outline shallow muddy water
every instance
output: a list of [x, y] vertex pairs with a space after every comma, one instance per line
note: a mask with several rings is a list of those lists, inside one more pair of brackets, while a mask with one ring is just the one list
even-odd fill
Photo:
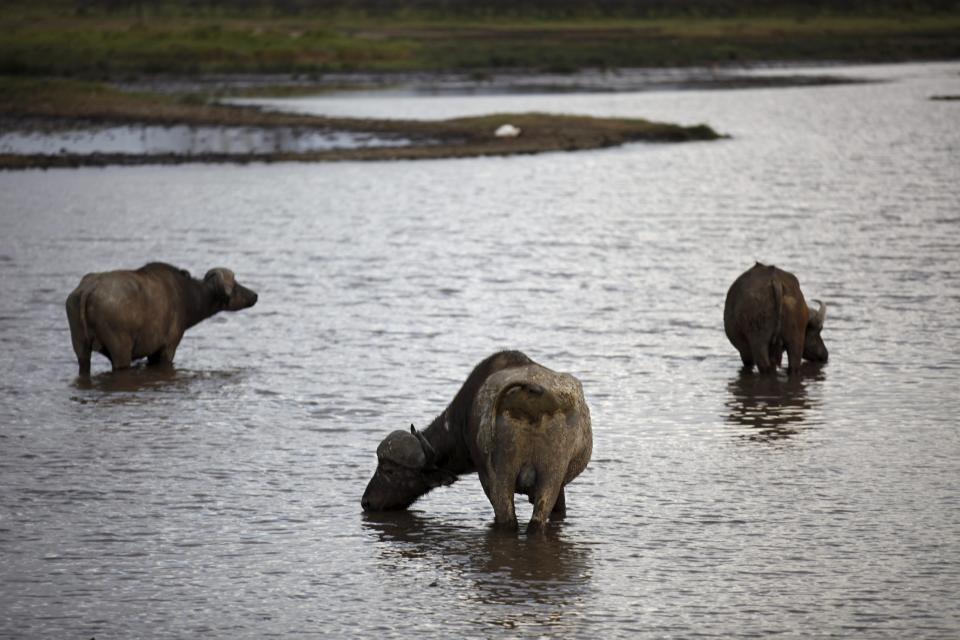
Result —
[[[492, 98], [326, 98], [309, 108], [354, 114], [437, 117], [476, 111], [556, 110], [709, 124], [733, 138], [711, 143], [636, 145], [596, 152], [450, 161], [114, 168], [0, 173], [0, 637], [727, 637], [784, 635], [954, 638], [960, 630], [960, 437], [957, 432], [960, 323], [960, 107], [928, 96], [960, 92], [960, 64], [859, 68], [851, 72], [886, 82], [811, 88]], [[520, 348], [543, 364], [579, 375], [593, 414], [595, 448], [588, 470], [567, 488], [568, 518], [539, 538], [491, 531], [492, 511], [474, 475], [428, 496], [404, 514], [363, 515], [359, 502], [382, 437], [413, 422], [424, 427], [447, 404], [475, 363], [499, 348]], [[257, 307], [209, 319], [186, 334], [173, 369], [138, 368], [115, 376], [99, 355], [90, 380], [78, 379], [63, 307], [65, 297], [85, 272], [138, 265], [159, 258], [200, 273], [224, 265], [261, 295]], [[744, 377], [721, 326], [725, 289], [756, 258], [796, 272], [808, 297], [826, 300], [829, 363], [796, 379]]]

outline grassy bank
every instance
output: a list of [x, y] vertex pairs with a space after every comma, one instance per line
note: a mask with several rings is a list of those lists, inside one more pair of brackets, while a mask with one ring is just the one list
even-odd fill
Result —
[[195, 4], [205, 10], [188, 10], [189, 4], [109, 3], [11, 2], [0, 12], [0, 74], [49, 75], [115, 79], [146, 74], [252, 73], [320, 73], [340, 71], [493, 70], [520, 68], [551, 71], [644, 66], [675, 66], [764, 61], [879, 61], [960, 58], [960, 12], [874, 12], [867, 15], [814, 13], [808, 10], [782, 11], [767, 14], [615, 16], [592, 13], [573, 17], [563, 11], [529, 13], [400, 11], [385, 15], [343, 10], [318, 13], [304, 9], [295, 15], [270, 10], [270, 3], [250, 4], [244, 12], [225, 4]]
[[[530, 113], [493, 115], [437, 121], [415, 121], [333, 118], [266, 112], [254, 108], [211, 104], [164, 95], [125, 92], [99, 84], [72, 80], [46, 80], [0, 77], [0, 130], [37, 131], [137, 124], [234, 126], [268, 128], [287, 127], [300, 131], [344, 131], [395, 135], [412, 141], [409, 146], [329, 150], [303, 153], [270, 152], [245, 154], [161, 155], [114, 154], [0, 155], [0, 169], [93, 165], [197, 162], [304, 161], [419, 159], [525, 154], [604, 148], [636, 141], [673, 142], [716, 139], [720, 136], [706, 125], [686, 127], [637, 119], [598, 118]], [[520, 128], [523, 134], [515, 138], [496, 138], [492, 132], [507, 121]]]
[[[235, 74], [275, 74], [287, 93], [337, 85], [321, 75], [336, 72], [384, 72], [376, 82], [387, 83], [399, 72], [466, 72], [481, 80], [514, 70], [568, 72], [582, 69], [733, 64], [776, 61], [889, 61], [960, 58], [960, 11], [956, 3], [933, 0], [924, 5], [865, 0], [850, 0], [844, 12], [809, 9], [809, 5], [750, 0], [726, 3], [722, 0], [602, 0], [587, 3], [570, 0], [530, 0], [520, 3], [491, 0], [316, 0], [168, 0], [159, 4], [129, 0], [10, 0], [0, 10], [0, 128], [24, 131], [122, 124], [197, 125], [294, 128], [380, 133], [405, 137], [415, 142], [411, 146], [328, 151], [304, 154], [254, 154], [247, 157], [122, 156], [5, 156], [0, 161], [2, 167], [193, 161], [372, 159], [471, 156], [598, 148], [638, 140], [673, 141], [716, 138], [717, 134], [706, 126], [688, 128], [636, 120], [565, 117], [540, 114], [512, 114], [438, 122], [359, 120], [270, 113], [211, 102], [203, 95], [165, 95], [117, 90], [116, 85], [159, 88], [156, 78], [190, 78], [208, 74], [227, 74], [219, 94], [277, 93], [278, 87], [244, 85]], [[492, 130], [508, 121], [524, 129], [515, 139], [493, 138]]]

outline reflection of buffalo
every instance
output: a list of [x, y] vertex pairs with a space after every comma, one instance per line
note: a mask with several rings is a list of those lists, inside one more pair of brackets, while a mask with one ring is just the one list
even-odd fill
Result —
[[724, 312], [724, 324], [726, 335], [739, 352], [745, 369], [750, 370], [755, 364], [761, 373], [771, 373], [780, 365], [784, 349], [788, 355], [789, 372], [794, 375], [800, 371], [801, 358], [815, 362], [826, 362], [829, 355], [820, 335], [826, 312], [826, 304], [820, 303], [816, 313], [809, 310], [796, 277], [778, 268], [758, 263], [736, 279], [727, 293]]
[[[114, 372], [105, 372], [91, 376], [80, 376], [72, 384], [79, 390], [94, 390], [108, 394], [120, 392], [124, 394], [117, 402], [135, 402], [141, 394], [153, 392], [183, 392], [199, 383], [218, 387], [229, 383], [242, 374], [242, 370], [210, 371], [201, 372], [181, 369], [177, 369], [172, 363], [147, 367], [134, 367]], [[105, 402], [106, 396], [93, 401], [91, 396], [84, 395], [74, 398], [81, 402]]]
[[132, 361], [146, 357], [153, 364], [171, 364], [184, 332], [189, 328], [221, 311], [236, 311], [253, 306], [257, 300], [257, 294], [236, 282], [232, 271], [222, 268], [211, 269], [202, 280], [193, 279], [188, 272], [164, 263], [150, 263], [135, 271], [125, 270], [87, 274], [67, 299], [66, 308], [73, 345], [78, 360], [80, 374], [89, 374], [91, 352], [96, 351], [109, 358], [115, 371], [129, 367]]
[[367, 512], [364, 516], [364, 529], [374, 534], [391, 572], [397, 567], [397, 560], [426, 560], [457, 584], [469, 581], [468, 597], [486, 604], [515, 605], [522, 608], [516, 613], [528, 621], [537, 613], [530, 605], [534, 603], [548, 605], [553, 610], [566, 599], [575, 599], [588, 587], [590, 578], [589, 547], [577, 545], [565, 535], [562, 527], [552, 528], [535, 537], [519, 536], [494, 528], [459, 527], [432, 520], [409, 511]]
[[448, 407], [422, 432], [397, 430], [387, 436], [377, 448], [378, 466], [364, 493], [361, 504], [368, 511], [404, 509], [433, 488], [453, 482], [460, 475], [476, 471], [495, 512], [495, 522], [501, 527], [516, 528], [514, 493], [526, 494], [534, 505], [530, 526], [537, 529], [546, 523], [551, 514], [557, 518], [565, 513], [564, 486], [584, 470], [592, 453], [592, 435], [590, 416], [579, 380], [570, 375], [553, 372], [514, 350], [493, 354], [477, 365]]
[[807, 391], [808, 379], [822, 379], [822, 369], [811, 370], [810, 376], [793, 376], [784, 379], [771, 376], [756, 375], [750, 372], [740, 372], [728, 385], [730, 400], [726, 403], [728, 408], [727, 421], [750, 428], [753, 432], [749, 438], [757, 440], [770, 441], [784, 439], [796, 434], [798, 429], [806, 420], [806, 413], [814, 404], [808, 396]]

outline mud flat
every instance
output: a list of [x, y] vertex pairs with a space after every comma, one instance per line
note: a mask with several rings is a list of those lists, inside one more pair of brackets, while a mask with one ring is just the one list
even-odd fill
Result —
[[[707, 125], [683, 126], [636, 119], [602, 118], [536, 113], [502, 114], [434, 121], [384, 120], [323, 117], [265, 111], [255, 107], [212, 103], [193, 94], [179, 95], [125, 91], [105, 85], [72, 81], [5, 78], [0, 83], [0, 168], [7, 169], [199, 162], [253, 162], [420, 159], [523, 154], [604, 148], [631, 142], [677, 142], [718, 139], [720, 135]], [[520, 130], [520, 136], [495, 137], [496, 129], [507, 122]]]

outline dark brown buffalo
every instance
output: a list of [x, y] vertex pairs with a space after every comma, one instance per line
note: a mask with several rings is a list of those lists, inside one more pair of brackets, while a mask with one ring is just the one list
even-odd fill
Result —
[[789, 373], [799, 373], [802, 358], [814, 362], [827, 362], [828, 352], [821, 337], [827, 306], [818, 301], [818, 311], [809, 310], [796, 276], [777, 267], [757, 264], [737, 278], [727, 293], [724, 312], [724, 324], [726, 335], [739, 352], [745, 369], [751, 369], [755, 364], [761, 373], [773, 372], [781, 364], [783, 351], [787, 352]]
[[529, 528], [541, 528], [551, 516], [560, 517], [565, 513], [564, 487], [585, 469], [593, 450], [590, 416], [579, 381], [571, 375], [552, 372], [516, 350], [495, 353], [477, 365], [448, 407], [422, 433], [413, 428], [391, 432], [377, 448], [378, 466], [360, 501], [366, 511], [404, 509], [435, 487], [452, 484], [459, 475], [478, 471], [482, 486], [495, 511], [496, 525], [515, 529], [514, 493], [527, 495], [534, 506]]
[[221, 311], [235, 311], [253, 306], [257, 300], [257, 293], [236, 283], [233, 272], [223, 268], [211, 269], [202, 280], [193, 279], [188, 272], [164, 263], [150, 263], [136, 270], [122, 270], [87, 274], [67, 299], [66, 308], [74, 350], [78, 359], [80, 374], [89, 374], [91, 353], [95, 350], [110, 359], [113, 370], [126, 368], [135, 360], [146, 357], [150, 363], [171, 363], [184, 332], [201, 321]]

